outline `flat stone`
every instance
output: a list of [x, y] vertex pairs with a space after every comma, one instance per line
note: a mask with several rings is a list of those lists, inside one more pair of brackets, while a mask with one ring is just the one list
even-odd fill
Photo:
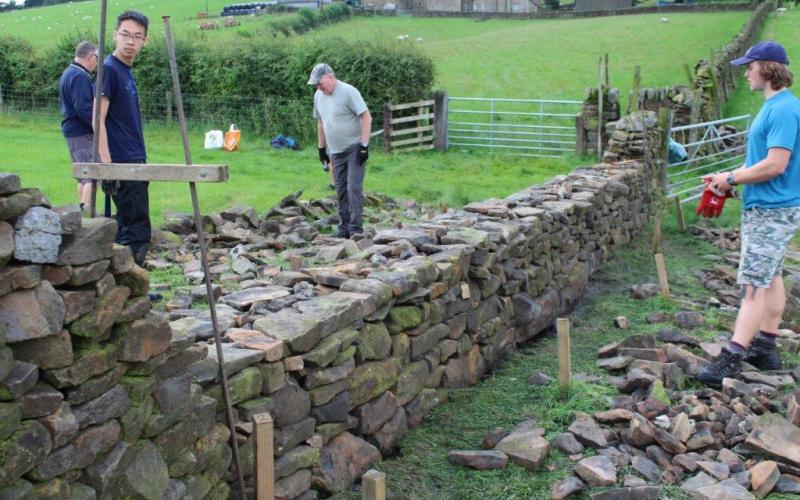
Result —
[[591, 496], [591, 500], [657, 500], [660, 496], [660, 488], [652, 486], [637, 486], [635, 487], [629, 487], [613, 489], [603, 492], [594, 494]]
[[407, 420], [409, 427], [414, 427], [420, 425], [425, 416], [435, 407], [441, 402], [437, 391], [433, 389], [423, 389], [416, 398], [406, 405]]
[[659, 445], [666, 451], [672, 454], [681, 454], [686, 452], [687, 450], [686, 446], [676, 437], [672, 434], [660, 428], [655, 428], [655, 438]]
[[724, 463], [713, 461], [698, 461], [697, 466], [702, 470], [718, 481], [726, 480], [730, 474], [730, 470], [728, 465]]
[[16, 193], [20, 190], [20, 179], [18, 175], [9, 173], [4, 173], [0, 172], [0, 195], [5, 196], [10, 195]]
[[672, 328], [668, 328], [657, 331], [657, 338], [663, 342], [679, 344], [683, 344], [696, 347], [700, 345], [700, 341], [696, 338], [687, 334], [680, 330]]
[[[223, 368], [227, 376], [231, 376], [248, 366], [260, 362], [264, 357], [264, 352], [259, 350], [245, 349], [237, 348], [228, 344], [222, 344], [223, 358], [224, 359]], [[207, 358], [190, 366], [190, 371], [193, 376], [193, 382], [201, 384], [205, 384], [218, 381], [219, 372], [216, 348], [212, 347], [207, 350]]]
[[308, 317], [290, 309], [283, 309], [279, 312], [258, 318], [253, 324], [253, 328], [261, 332], [271, 339], [282, 341], [288, 346], [293, 353], [303, 353], [315, 346], [323, 337], [323, 323], [315, 318]]
[[631, 287], [631, 294], [635, 299], [642, 300], [655, 296], [660, 294], [660, 286], [656, 283], [647, 283], [643, 284], [637, 285]]
[[751, 432], [745, 440], [745, 444], [748, 448], [800, 468], [800, 428], [793, 425], [779, 415], [771, 414], [766, 414], [761, 416]]
[[110, 265], [110, 260], [108, 259], [103, 260], [80, 266], [70, 266], [72, 271], [69, 281], [66, 283], [70, 286], [76, 287], [88, 284], [100, 280]]
[[118, 341], [118, 359], [122, 361], [135, 362], [144, 362], [159, 354], [163, 353], [169, 349], [172, 337], [169, 324], [165, 319], [151, 313], [145, 317], [128, 324], [121, 324], [114, 328], [114, 334]]
[[31, 207], [26, 213], [18, 218], [15, 225], [14, 238], [14, 258], [19, 261], [37, 263], [55, 263], [58, 258], [62, 232], [60, 216], [55, 212], [44, 207]]
[[500, 451], [488, 450], [451, 450], [448, 454], [448, 460], [455, 465], [460, 465], [480, 470], [495, 469], [501, 469], [506, 467], [508, 462], [508, 456], [504, 453]]
[[697, 490], [704, 487], [716, 484], [718, 481], [704, 472], [699, 472], [698, 474], [684, 481], [680, 488], [686, 491], [691, 492]]
[[604, 448], [608, 446], [608, 442], [602, 429], [592, 417], [579, 417], [569, 426], [568, 430], [573, 433], [580, 442], [587, 446], [598, 448]]
[[308, 393], [300, 387], [291, 379], [280, 389], [271, 395], [275, 404], [275, 410], [274, 414], [276, 425], [282, 427], [300, 421], [309, 415], [310, 409], [310, 399]]
[[524, 429], [516, 429], [498, 443], [495, 449], [506, 453], [511, 461], [517, 465], [532, 471], [537, 470], [546, 458], [549, 453], [550, 445], [547, 440], [543, 438], [544, 433], [542, 429]]
[[696, 432], [687, 440], [686, 445], [688, 450], [697, 450], [703, 448], [717, 442], [713, 435], [711, 431], [707, 428], [702, 428]]
[[601, 358], [597, 360], [596, 365], [599, 368], [612, 371], [625, 369], [634, 359], [630, 356], [615, 356], [608, 358]]
[[69, 444], [52, 453], [31, 472], [31, 477], [39, 481], [47, 480], [72, 470], [85, 468], [99, 456], [111, 449], [120, 439], [120, 427], [116, 420], [112, 420], [103, 425], [91, 427], [80, 434]]
[[22, 264], [14, 262], [6, 265], [4, 267], [0, 266], [0, 296], [5, 295], [16, 290], [35, 288], [42, 280], [42, 266], [30, 264]]
[[226, 337], [238, 345], [247, 349], [260, 350], [265, 353], [265, 360], [269, 362], [277, 361], [283, 358], [284, 352], [283, 342], [268, 338], [260, 332], [255, 330], [234, 329], [226, 333]]
[[385, 361], [369, 362], [355, 368], [348, 380], [351, 403], [351, 407], [355, 407], [368, 401], [378, 396], [393, 386], [397, 380], [400, 373], [401, 365], [401, 361], [395, 358], [390, 358]]
[[600, 455], [606, 456], [608, 458], [618, 467], [623, 467], [629, 465], [631, 460], [629, 455], [621, 451], [615, 447], [609, 447], [607, 448], [598, 449], [597, 452]]
[[780, 478], [773, 490], [774, 492], [779, 493], [796, 494], [796, 495], [800, 494], [800, 477], [789, 474], [781, 474]]
[[140, 498], [150, 500], [160, 500], [167, 489], [170, 481], [167, 465], [153, 443], [145, 440], [138, 448], [135, 455], [130, 464], [125, 470], [120, 482], [119, 489], [122, 497]]
[[365, 435], [374, 433], [388, 421], [396, 412], [399, 407], [397, 400], [393, 393], [387, 391], [377, 398], [356, 408], [353, 413], [358, 419], [359, 424], [358, 428], [358, 432]]
[[569, 476], [555, 483], [551, 488], [551, 500], [562, 500], [568, 498], [577, 493], [583, 490], [584, 486], [583, 482], [578, 478], [574, 476]]
[[333, 493], [345, 491], [376, 463], [380, 462], [381, 458], [379, 450], [365, 441], [345, 431], [331, 440], [327, 445], [322, 448], [320, 456], [320, 465], [318, 486], [324, 490]]
[[17, 361], [11, 371], [2, 382], [0, 386], [0, 400], [20, 400], [28, 391], [34, 387], [38, 380], [38, 367], [30, 363]]
[[148, 292], [150, 288], [149, 274], [146, 270], [134, 264], [130, 270], [125, 273], [119, 274], [115, 276], [117, 284], [129, 288], [131, 297], [145, 296]]
[[125, 302], [130, 294], [130, 290], [126, 287], [118, 286], [113, 288], [105, 294], [97, 299], [94, 309], [69, 325], [70, 334], [82, 337], [91, 338], [101, 338], [105, 336], [119, 317]]
[[31, 363], [36, 365], [42, 369], [52, 369], [63, 368], [72, 364], [74, 360], [72, 345], [69, 332], [65, 330], [61, 330], [60, 332], [54, 335], [32, 339], [27, 341], [11, 344], [15, 359]]
[[680, 413], [674, 417], [671, 423], [670, 431], [674, 437], [683, 443], [687, 442], [694, 430], [694, 426], [686, 413]]
[[24, 341], [56, 334], [60, 332], [65, 315], [64, 302], [49, 282], [44, 281], [33, 289], [14, 292], [0, 297], [0, 330], [4, 330], [6, 342], [11, 343]]
[[23, 396], [20, 402], [22, 417], [27, 419], [38, 418], [55, 413], [61, 407], [64, 397], [62, 393], [56, 390], [44, 382], [39, 382], [37, 385]]
[[572, 433], [562, 433], [553, 438], [552, 445], [557, 449], [568, 455], [572, 455], [579, 454], [584, 452], [584, 447], [575, 437]]
[[114, 240], [117, 230], [117, 223], [112, 219], [98, 218], [84, 220], [81, 229], [74, 235], [64, 236], [60, 253], [56, 264], [61, 265], [82, 265], [112, 257]]
[[747, 489], [738, 484], [734, 479], [728, 479], [719, 483], [698, 488], [693, 491], [693, 498], [697, 500], [725, 500], [729, 499], [746, 500], [754, 500], [755, 498]]
[[76, 204], [69, 205], [64, 205], [53, 207], [52, 210], [57, 213], [60, 219], [62, 234], [76, 234], [82, 226], [82, 215], [80, 206]]
[[601, 455], [598, 455], [581, 460], [575, 467], [574, 472], [590, 485], [596, 487], [601, 486], [605, 486], [616, 483], [617, 478], [616, 467], [609, 459]]
[[119, 417], [126, 413], [132, 404], [125, 390], [120, 385], [116, 385], [109, 391], [95, 399], [73, 408], [73, 412], [78, 421], [81, 430], [89, 425], [102, 424], [113, 418]]
[[0, 266], [5, 265], [10, 260], [14, 253], [14, 234], [13, 227], [5, 221], [0, 221]]
[[631, 421], [632, 416], [631, 412], [625, 409], [618, 408], [595, 413], [594, 417], [597, 422], [604, 424], [613, 424]]
[[632, 467], [648, 481], [652, 483], [657, 483], [661, 480], [662, 472], [658, 465], [651, 460], [647, 458], [638, 455], [631, 458]]
[[315, 421], [311, 418], [307, 418], [297, 423], [292, 424], [280, 429], [276, 429], [274, 439], [274, 448], [275, 456], [279, 457], [283, 455], [296, 447], [301, 443], [312, 437], [315, 430]]
[[393, 417], [387, 422], [375, 433], [370, 436], [370, 441], [377, 446], [383, 455], [386, 456], [393, 454], [397, 445], [408, 430], [408, 420], [406, 412], [403, 408], [399, 408]]
[[323, 368], [328, 366], [333, 363], [348, 350], [359, 337], [359, 331], [349, 327], [338, 331], [325, 338], [317, 344], [314, 348], [303, 354], [302, 358], [304, 362], [308, 362], [311, 366], [315, 366]]
[[754, 493], [760, 497], [766, 497], [775, 487], [781, 476], [777, 462], [767, 460], [759, 463], [749, 469], [751, 480], [751, 486]]
[[77, 434], [79, 430], [79, 425], [76, 417], [74, 416], [68, 403], [62, 403], [61, 408], [55, 412], [38, 420], [49, 432], [49, 434], [52, 438], [52, 445], [54, 449], [62, 446], [72, 440]]
[[291, 294], [287, 288], [280, 286], [268, 286], [266, 287], [258, 287], [246, 289], [222, 296], [219, 300], [220, 302], [231, 306], [239, 310], [248, 310], [255, 302], [269, 302], [273, 300], [285, 297]]
[[627, 442], [632, 445], [638, 448], [643, 448], [655, 441], [655, 428], [647, 419], [638, 414], [634, 413], [628, 427]]
[[0, 484], [7, 485], [14, 482], [47, 457], [51, 450], [52, 444], [48, 430], [36, 421], [26, 421], [17, 431], [0, 443], [0, 453], [5, 458], [0, 466]]

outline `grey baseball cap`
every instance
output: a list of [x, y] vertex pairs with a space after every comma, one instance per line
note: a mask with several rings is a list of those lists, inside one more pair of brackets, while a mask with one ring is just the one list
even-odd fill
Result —
[[317, 85], [322, 77], [328, 74], [333, 74], [333, 70], [329, 65], [324, 63], [320, 63], [315, 66], [311, 71], [309, 79], [307, 83], [309, 85]]

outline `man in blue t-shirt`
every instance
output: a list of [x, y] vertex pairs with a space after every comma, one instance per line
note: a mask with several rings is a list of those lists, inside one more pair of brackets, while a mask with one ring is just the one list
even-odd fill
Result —
[[[146, 163], [146, 155], [137, 87], [131, 69], [132, 64], [146, 42], [149, 22], [147, 17], [137, 11], [127, 11], [118, 16], [114, 38], [116, 44], [114, 52], [105, 59], [102, 95], [100, 105], [99, 151], [102, 162], [125, 163]], [[151, 239], [151, 228], [149, 213], [148, 183], [143, 181], [120, 181], [111, 194], [117, 210], [116, 219], [118, 224], [117, 243], [131, 247], [136, 263], [143, 265]]]
[[783, 46], [769, 40], [755, 45], [731, 64], [747, 66], [746, 74], [751, 90], [762, 91], [766, 101], [753, 121], [749, 132], [745, 165], [731, 172], [720, 173], [708, 178], [710, 185], [724, 194], [738, 184], [744, 184], [743, 209], [741, 229], [741, 253], [737, 280], [741, 287], [741, 303], [732, 339], [713, 363], [699, 373], [698, 378], [709, 386], [719, 387], [724, 379], [738, 376], [743, 360], [761, 370], [780, 369], [780, 361], [776, 345], [776, 338], [786, 300], [781, 271], [786, 247], [800, 225], [800, 101], [788, 90], [794, 77], [787, 67], [789, 61]]
[[[61, 123], [61, 129], [69, 150], [72, 163], [88, 163], [92, 161], [93, 149], [93, 126], [92, 119], [93, 115], [94, 79], [92, 75], [96, 68], [98, 60], [97, 46], [89, 41], [82, 41], [76, 47], [73, 61], [65, 70], [60, 79], [59, 93], [60, 101], [60, 109], [63, 119]], [[81, 208], [88, 207], [91, 201], [91, 179], [78, 179], [77, 192]]]

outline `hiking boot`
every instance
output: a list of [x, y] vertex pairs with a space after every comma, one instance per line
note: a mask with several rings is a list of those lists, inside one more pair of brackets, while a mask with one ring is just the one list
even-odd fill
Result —
[[724, 348], [718, 357], [716, 357], [712, 363], [705, 368], [701, 370], [697, 377], [700, 381], [710, 387], [720, 389], [724, 378], [737, 378], [740, 374], [743, 355], [738, 353], [733, 353]]
[[746, 362], [760, 370], [777, 370], [781, 368], [781, 363], [776, 344], [757, 337], [750, 345], [743, 359]]
[[350, 233], [347, 231], [338, 230], [334, 235], [336, 238], [349, 239], [350, 237]]
[[149, 244], [144, 244], [139, 247], [134, 251], [132, 247], [133, 253], [133, 259], [136, 264], [141, 267], [144, 267], [147, 254], [149, 250]]

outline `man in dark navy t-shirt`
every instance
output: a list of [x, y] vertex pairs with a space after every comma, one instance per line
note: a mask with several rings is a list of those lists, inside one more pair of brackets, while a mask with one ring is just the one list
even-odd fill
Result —
[[[81, 41], [75, 49], [74, 59], [61, 75], [59, 88], [60, 108], [63, 119], [61, 123], [61, 128], [69, 150], [72, 163], [88, 163], [92, 161], [93, 147], [93, 103], [95, 82], [92, 73], [96, 69], [98, 58], [97, 48], [94, 43], [87, 41]], [[88, 206], [91, 201], [91, 179], [78, 179], [77, 193], [82, 209]]]
[[[104, 60], [104, 73], [100, 112], [99, 149], [101, 161], [117, 163], [145, 163], [146, 155], [137, 87], [131, 69], [132, 64], [146, 42], [149, 22], [147, 17], [137, 11], [127, 11], [118, 16], [114, 38], [116, 44], [114, 52]], [[151, 228], [149, 213], [148, 183], [143, 181], [121, 181], [112, 197], [117, 209], [116, 219], [118, 224], [116, 242], [130, 247], [138, 265], [143, 265], [151, 239]]]

